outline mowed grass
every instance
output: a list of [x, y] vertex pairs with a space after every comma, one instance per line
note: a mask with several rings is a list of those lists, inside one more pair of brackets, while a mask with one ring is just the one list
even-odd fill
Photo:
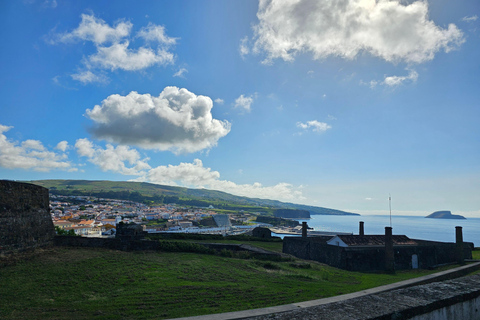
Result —
[[347, 272], [317, 263], [300, 260], [277, 262], [263, 260], [228, 258], [216, 255], [184, 253], [140, 252], [126, 252], [101, 249], [75, 248], [55, 248], [14, 265], [0, 268], [0, 319], [160, 319], [216, 313], [272, 306], [348, 293], [428, 274], [435, 271], [421, 271], [399, 272], [395, 275]]
[[472, 252], [472, 259], [479, 260], [480, 260], [480, 248], [474, 248], [474, 250]]

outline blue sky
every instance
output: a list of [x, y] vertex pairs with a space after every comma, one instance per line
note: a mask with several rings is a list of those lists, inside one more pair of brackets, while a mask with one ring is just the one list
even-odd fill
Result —
[[480, 217], [480, 19], [480, 6], [476, 0], [454, 1], [247, 1], [92, 1], [32, 0], [28, 1], [1, 1], [0, 6], [0, 26], [2, 41], [0, 52], [0, 96], [0, 178], [19, 180], [54, 179], [128, 180], [220, 190], [235, 194], [322, 206], [366, 214], [388, 214], [388, 195], [392, 195], [392, 209], [395, 214], [427, 214], [441, 209], [472, 217]]

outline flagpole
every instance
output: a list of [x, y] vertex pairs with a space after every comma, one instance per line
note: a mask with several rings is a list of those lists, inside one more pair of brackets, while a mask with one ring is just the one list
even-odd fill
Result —
[[391, 210], [391, 196], [389, 193], [389, 203], [390, 217], [390, 227], [392, 227], [392, 223]]

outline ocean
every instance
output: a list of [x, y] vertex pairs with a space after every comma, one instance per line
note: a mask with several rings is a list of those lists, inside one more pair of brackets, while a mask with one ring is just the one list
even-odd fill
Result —
[[[463, 227], [463, 238], [464, 242], [473, 242], [475, 246], [480, 246], [480, 218], [454, 219], [436, 219], [426, 218], [419, 216], [396, 216], [392, 215], [392, 226], [394, 235], [405, 235], [413, 239], [418, 239], [449, 242], [455, 242], [455, 227], [459, 226]], [[309, 227], [313, 227], [315, 231], [352, 232], [357, 235], [359, 231], [359, 221], [364, 221], [364, 228], [365, 234], [385, 234], [385, 227], [390, 225], [390, 215], [384, 215], [343, 216], [312, 215], [311, 219], [301, 220], [297, 220], [300, 222], [306, 221]]]

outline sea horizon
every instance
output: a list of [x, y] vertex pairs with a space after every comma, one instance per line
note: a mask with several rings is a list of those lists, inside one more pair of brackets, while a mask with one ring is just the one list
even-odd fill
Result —
[[394, 235], [405, 235], [412, 239], [417, 239], [448, 242], [455, 242], [455, 226], [462, 226], [464, 242], [473, 242], [475, 246], [480, 245], [480, 218], [452, 219], [440, 219], [426, 218], [422, 216], [391, 215], [391, 226], [390, 223], [390, 215], [372, 215], [348, 216], [312, 215], [310, 219], [294, 219], [300, 222], [306, 221], [308, 226], [314, 228], [314, 231], [345, 232], [350, 232], [357, 235], [359, 231], [359, 222], [363, 220], [364, 226], [365, 234], [385, 234], [385, 227], [392, 227]]

